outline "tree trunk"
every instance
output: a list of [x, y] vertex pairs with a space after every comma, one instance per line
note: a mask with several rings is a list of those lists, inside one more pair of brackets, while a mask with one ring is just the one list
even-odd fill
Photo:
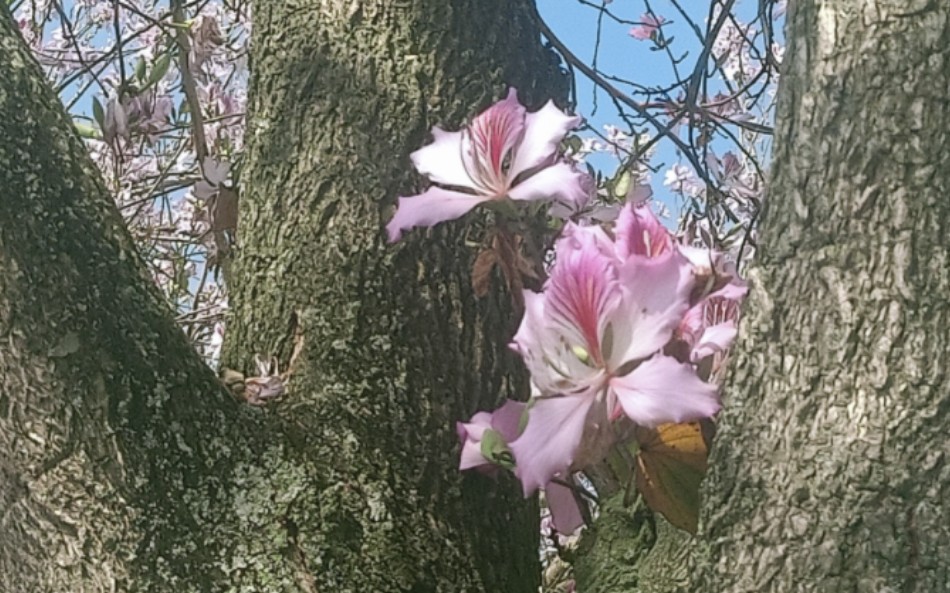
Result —
[[933, 592], [950, 590], [950, 462], [950, 395], [946, 363], [950, 354], [950, 104], [950, 3], [931, 0], [801, 0], [790, 3], [789, 42], [781, 87], [772, 176], [752, 289], [705, 488], [703, 541], [706, 545], [696, 583], [699, 590], [721, 593], [810, 591]]
[[[227, 582], [235, 563], [250, 558], [238, 545], [280, 546], [259, 535], [257, 517], [238, 516], [249, 485], [280, 481], [272, 475], [279, 462], [261, 458], [268, 427], [242, 409], [227, 395], [184, 337], [145, 270], [118, 213], [79, 137], [21, 38], [4, 5], [0, 10], [0, 289], [0, 589], [19, 592], [116, 591], [208, 591], [216, 581]], [[270, 567], [283, 565], [261, 558]]]
[[525, 2], [449, 2], [279, 3], [261, 3], [256, 12], [254, 114], [234, 294], [236, 313], [227, 353], [233, 365], [247, 369], [252, 354], [276, 355], [286, 364], [296, 342], [299, 352], [285, 400], [262, 410], [235, 403], [190, 348], [142, 266], [118, 213], [61, 107], [0, 4], [0, 436], [0, 586], [19, 592], [190, 591], [534, 591], [537, 583], [536, 515], [511, 484], [458, 476], [453, 421], [522, 387], [524, 379], [503, 347], [513, 329], [509, 297], [497, 292], [484, 301], [473, 298], [466, 282], [471, 257], [459, 226], [415, 235], [397, 248], [382, 245], [379, 230], [396, 192], [409, 190], [407, 152], [422, 144], [431, 123], [455, 124], [513, 82], [535, 101], [564, 92], [565, 83], [525, 17]]
[[518, 486], [505, 475], [499, 485], [481, 476], [460, 476], [454, 422], [528, 392], [522, 365], [506, 346], [518, 324], [511, 296], [498, 289], [482, 300], [471, 291], [472, 242], [486, 227], [484, 214], [469, 215], [468, 223], [410, 232], [399, 245], [386, 245], [382, 231], [398, 195], [415, 194], [408, 153], [426, 143], [432, 124], [452, 128], [500, 97], [511, 84], [535, 107], [550, 97], [566, 97], [567, 81], [552, 54], [542, 48], [525, 0], [368, 0], [355, 2], [325, 1], [259, 3], [255, 9], [249, 148], [241, 177], [243, 193], [224, 365], [249, 373], [255, 356], [275, 357], [289, 376], [286, 396], [271, 409], [298, 434], [302, 454], [313, 463], [310, 489], [305, 494], [315, 511], [298, 517], [297, 527], [313, 535], [299, 541], [310, 562], [326, 571], [317, 581], [362, 591], [536, 591], [538, 584], [538, 515], [535, 503], [523, 501]]
[[[661, 530], [639, 515], [609, 507], [578, 562], [579, 592], [684, 591], [677, 581], [656, 589], [656, 565], [664, 575], [692, 574], [690, 591], [717, 593], [786, 593], [791, 591], [934, 592], [950, 590], [950, 558], [943, 549], [950, 536], [950, 441], [945, 434], [950, 418], [950, 379], [944, 369], [950, 350], [950, 200], [950, 101], [950, 4], [926, 0], [802, 0], [790, 3], [787, 50], [780, 93], [769, 196], [748, 300], [704, 490], [703, 519], [698, 539], [680, 533], [665, 547]], [[629, 544], [618, 553], [617, 538]]]

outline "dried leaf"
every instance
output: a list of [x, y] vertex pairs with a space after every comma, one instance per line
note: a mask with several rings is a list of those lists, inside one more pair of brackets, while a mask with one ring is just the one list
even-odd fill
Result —
[[639, 428], [636, 434], [641, 447], [637, 457], [636, 476], [637, 487], [651, 509], [662, 514], [672, 524], [691, 533], [696, 533], [700, 503], [699, 488], [707, 467], [708, 447], [700, 422], [679, 424], [665, 424], [653, 429]]
[[493, 248], [486, 248], [481, 251], [476, 258], [473, 264], [471, 277], [472, 285], [475, 295], [480, 298], [487, 295], [491, 285], [491, 280], [492, 272], [497, 262], [497, 254]]
[[234, 189], [221, 185], [223, 186], [219, 186], [217, 194], [209, 204], [211, 212], [211, 225], [213, 230], [218, 231], [234, 230], [237, 226], [238, 218], [238, 194]]

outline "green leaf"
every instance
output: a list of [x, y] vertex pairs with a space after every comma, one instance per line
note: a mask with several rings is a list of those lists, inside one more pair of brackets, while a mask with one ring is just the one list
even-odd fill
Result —
[[162, 55], [157, 59], [147, 80], [144, 86], [147, 88], [160, 81], [168, 71], [172, 58], [171, 51]]
[[77, 132], [82, 138], [95, 139], [101, 139], [102, 135], [98, 129], [84, 122], [74, 121], [74, 126]]
[[104, 125], [105, 111], [100, 101], [96, 97], [92, 97], [92, 105], [94, 118], [100, 129], [104, 129]]
[[621, 199], [625, 198], [630, 190], [633, 181], [632, 176], [629, 170], [625, 169], [621, 172], [613, 180], [613, 189], [612, 193], [614, 197]]
[[579, 136], [575, 135], [569, 135], [562, 141], [562, 145], [566, 148], [570, 150], [575, 153], [579, 152], [583, 145], [583, 141]]
[[488, 428], [483, 434], [480, 446], [480, 450], [483, 456], [491, 462], [507, 469], [514, 469], [514, 458], [507, 444], [502, 436], [496, 431]]
[[143, 57], [139, 56], [136, 62], [135, 69], [135, 76], [137, 80], [141, 83], [145, 79], [146, 71], [146, 65], [145, 61]]

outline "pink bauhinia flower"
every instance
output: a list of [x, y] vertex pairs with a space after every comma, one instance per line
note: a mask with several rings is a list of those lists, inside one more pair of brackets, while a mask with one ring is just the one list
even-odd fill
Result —
[[745, 284], [735, 278], [729, 284], [707, 296], [689, 310], [675, 333], [689, 347], [689, 360], [695, 363], [707, 357], [716, 355], [726, 351], [732, 344], [737, 334], [737, 326], [741, 304], [748, 290]]
[[641, 24], [630, 29], [629, 34], [636, 39], [641, 40], [648, 40], [653, 38], [659, 28], [666, 22], [665, 18], [661, 16], [657, 17], [648, 13], [641, 15]]
[[[500, 466], [511, 467], [510, 452], [508, 444], [516, 439], [520, 432], [521, 417], [526, 407], [525, 403], [507, 399], [504, 405], [492, 412], [477, 412], [467, 423], [457, 422], [456, 427], [457, 434], [462, 445], [459, 470], [474, 469], [488, 475], [494, 475]], [[562, 484], [550, 482], [544, 486], [555, 529], [563, 534], [570, 534], [583, 524], [583, 519], [576, 497], [570, 488]]]
[[413, 153], [410, 158], [417, 170], [437, 184], [419, 195], [399, 198], [396, 214], [386, 227], [390, 242], [400, 240], [403, 231], [418, 226], [431, 226], [440, 222], [459, 218], [480, 203], [509, 198], [517, 201], [548, 200], [572, 205], [587, 199], [589, 190], [583, 175], [569, 164], [558, 159], [558, 146], [568, 131], [580, 124], [581, 117], [566, 115], [550, 102], [536, 112], [528, 113], [518, 101], [515, 89], [511, 89], [507, 98], [493, 105], [475, 118], [467, 128], [458, 132], [448, 132], [436, 126], [432, 131], [434, 141]]
[[[494, 457], [491, 452], [484, 449], [497, 448], [499, 453], [507, 449], [507, 444], [518, 437], [520, 420], [526, 404], [508, 399], [504, 404], [493, 412], [477, 412], [467, 423], [457, 422], [456, 431], [462, 446], [459, 469], [463, 470], [476, 468], [490, 474], [496, 469], [500, 460]], [[490, 430], [495, 434], [486, 438]]]
[[720, 409], [716, 388], [700, 380], [693, 367], [661, 353], [689, 308], [694, 285], [692, 265], [673, 245], [652, 257], [618, 258], [617, 248], [602, 229], [568, 224], [556, 247], [556, 262], [542, 293], [525, 292], [525, 315], [511, 345], [523, 358], [541, 395], [531, 404], [526, 429], [511, 445], [526, 495], [558, 475], [600, 458], [611, 438], [609, 421], [622, 413], [638, 424], [651, 427], [666, 422], [683, 422], [711, 416]]

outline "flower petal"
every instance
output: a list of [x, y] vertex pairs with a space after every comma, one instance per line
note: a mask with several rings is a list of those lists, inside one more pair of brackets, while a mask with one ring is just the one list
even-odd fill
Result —
[[462, 132], [448, 132], [438, 127], [432, 127], [433, 142], [417, 150], [410, 155], [413, 164], [420, 174], [427, 176], [432, 182], [453, 186], [475, 189], [475, 185], [465, 168], [462, 158]]
[[553, 528], [562, 535], [570, 535], [585, 524], [574, 492], [566, 486], [549, 481], [544, 487], [547, 504], [551, 513]]
[[529, 371], [533, 383], [542, 394], [548, 395], [584, 391], [599, 380], [603, 371], [592, 367], [581, 360], [568, 343], [551, 327], [551, 322], [545, 315], [545, 295], [524, 290], [525, 314], [510, 347], [522, 357]]
[[646, 361], [625, 376], [611, 378], [610, 385], [626, 415], [636, 423], [646, 427], [653, 427], [666, 422], [685, 422], [713, 416], [721, 407], [716, 387], [699, 379], [691, 366], [680, 363], [668, 356], [657, 356]]
[[690, 264], [675, 249], [666, 254], [652, 259], [633, 257], [622, 266], [620, 271], [623, 299], [621, 305], [614, 310], [610, 320], [613, 328], [614, 346], [608, 366], [614, 371], [628, 362], [645, 358], [662, 348], [670, 339], [689, 307], [689, 299], [694, 282]]
[[466, 171], [476, 186], [478, 191], [492, 197], [499, 197], [506, 193], [514, 177], [511, 167], [518, 146], [523, 138], [525, 126], [525, 108], [518, 102], [516, 90], [512, 88], [506, 98], [494, 104], [473, 119], [463, 135], [461, 157]]
[[571, 347], [581, 347], [590, 357], [593, 364], [604, 366], [601, 349], [610, 315], [620, 301], [621, 295], [616, 278], [615, 261], [613, 257], [603, 252], [608, 240], [597, 227], [580, 227], [569, 223], [565, 230], [565, 237], [556, 244], [556, 262], [545, 286], [546, 308], [545, 313], [552, 326], [565, 338]]
[[551, 480], [557, 474], [565, 474], [571, 464], [583, 434], [586, 418], [595, 398], [591, 395], [537, 398], [529, 410], [529, 417], [524, 433], [509, 445], [516, 459], [516, 474], [522, 482], [524, 494], [528, 496]]
[[512, 200], [529, 201], [539, 200], [560, 202], [571, 208], [584, 205], [589, 199], [590, 188], [585, 175], [567, 163], [558, 163], [552, 166], [544, 168], [527, 178], [508, 190], [508, 195]]
[[518, 175], [537, 167], [552, 163], [556, 157], [560, 143], [569, 131], [577, 127], [582, 121], [581, 116], [569, 116], [555, 106], [553, 102], [549, 100], [540, 110], [526, 115], [523, 139], [517, 149], [510, 173], [509, 178], [513, 179]]
[[457, 436], [462, 444], [459, 470], [463, 470], [484, 465], [490, 463], [481, 453], [480, 442], [486, 430], [491, 427], [491, 414], [487, 412], [477, 412], [467, 423], [457, 422], [456, 427]]
[[737, 328], [734, 322], [730, 321], [705, 328], [692, 350], [690, 360], [693, 362], [697, 362], [706, 357], [726, 350], [731, 346], [737, 335]]
[[386, 227], [390, 242], [397, 242], [401, 237], [403, 231], [419, 226], [432, 226], [440, 222], [456, 219], [464, 215], [478, 204], [489, 199], [485, 197], [447, 190], [437, 187], [431, 187], [426, 191], [418, 196], [400, 197], [398, 202], [397, 211]]
[[526, 407], [527, 403], [507, 399], [503, 405], [494, 411], [491, 415], [491, 427], [499, 433], [505, 441], [510, 443], [518, 437], [520, 432], [519, 430], [522, 415]]
[[629, 202], [621, 211], [616, 223], [615, 231], [618, 256], [623, 260], [635, 255], [649, 258], [656, 257], [670, 251], [672, 247], [672, 241], [671, 234], [657, 218], [648, 204], [635, 205]]

